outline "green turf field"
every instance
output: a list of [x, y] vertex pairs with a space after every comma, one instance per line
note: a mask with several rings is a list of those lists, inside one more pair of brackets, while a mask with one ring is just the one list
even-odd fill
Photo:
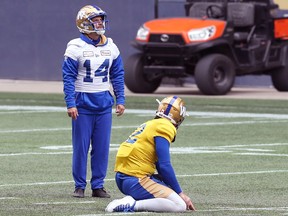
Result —
[[[193, 98], [184, 97], [190, 116], [185, 119], [178, 132], [178, 137], [171, 147], [172, 161], [180, 183], [185, 193], [191, 197], [197, 210], [195, 213], [188, 212], [179, 215], [189, 215], [202, 216], [206, 215], [221, 216], [247, 215], [252, 216], [288, 215], [288, 100], [245, 100], [210, 98], [201, 97]], [[62, 94], [26, 94], [0, 93], [0, 216], [37, 216], [42, 215], [65, 216], [72, 215], [76, 216], [109, 215], [104, 212], [106, 205], [113, 199], [122, 197], [115, 184], [113, 169], [116, 151], [119, 145], [138, 125], [147, 120], [153, 118], [157, 104], [155, 99], [161, 97], [154, 95], [148, 97], [140, 96], [128, 96], [125, 115], [121, 117], [113, 116], [113, 125], [109, 166], [105, 187], [112, 195], [111, 199], [92, 198], [89, 183], [84, 200], [71, 197], [74, 188], [71, 173], [71, 151], [70, 120], [67, 116]], [[137, 215], [175, 215], [166, 213], [137, 213]]]

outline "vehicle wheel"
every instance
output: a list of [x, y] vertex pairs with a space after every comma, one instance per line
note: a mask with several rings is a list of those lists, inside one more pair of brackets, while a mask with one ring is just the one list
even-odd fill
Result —
[[278, 91], [288, 91], [288, 63], [285, 64], [287, 65], [277, 69], [275, 69], [271, 71], [271, 77], [273, 85]]
[[143, 72], [143, 59], [142, 54], [138, 53], [129, 57], [125, 63], [124, 67], [125, 69], [125, 77], [124, 75], [125, 80], [125, 84], [129, 90], [135, 93], [153, 93], [159, 86], [161, 82], [161, 78], [160, 80], [155, 80], [149, 81], [145, 76]]
[[235, 70], [233, 62], [229, 58], [224, 55], [220, 54], [212, 54], [206, 56], [199, 60], [195, 68], [195, 80], [197, 85], [199, 89], [203, 94], [210, 95], [224, 95], [230, 91], [234, 83], [235, 77]]

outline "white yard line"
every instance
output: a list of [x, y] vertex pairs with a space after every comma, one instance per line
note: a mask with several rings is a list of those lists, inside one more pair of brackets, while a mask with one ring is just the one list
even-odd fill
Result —
[[216, 173], [200, 174], [183, 175], [177, 175], [177, 177], [203, 177], [214, 176], [218, 176], [235, 175], [245, 175], [258, 174], [262, 174], [279, 173], [288, 173], [288, 170], [269, 170], [265, 171], [260, 171], [244, 172], [236, 172], [220, 173]]
[[33, 203], [36, 205], [57, 205], [70, 204], [74, 204], [72, 205], [77, 204], [86, 204], [97, 203], [97, 201], [76, 201], [78, 202], [74, 201], [76, 202], [53, 202], [37, 203]]
[[0, 110], [9, 111], [42, 111], [59, 112], [66, 112], [66, 108], [64, 107], [46, 106], [33, 106], [11, 105], [0, 105]]
[[196, 211], [203, 212], [214, 212], [231, 211], [281, 211], [286, 212], [288, 211], [288, 207], [274, 207], [252, 208], [251, 207], [245, 208], [228, 207], [219, 207], [215, 209], [199, 210]]
[[0, 197], [0, 200], [12, 200], [19, 199], [21, 198], [13, 197]]
[[[183, 127], [188, 127], [203, 126], [207, 126], [226, 125], [234, 125], [249, 124], [253, 124], [280, 123], [287, 123], [287, 121], [283, 120], [285, 121], [247, 121], [227, 122], [212, 122], [198, 123], [184, 124], [180, 126]], [[6, 130], [0, 130], [0, 133], [25, 133], [40, 132], [47, 131], [45, 132], [64, 131], [68, 131], [72, 129], [70, 128], [40, 128], [42, 129], [37, 128], [38, 129], [34, 128], [30, 129], [26, 129]], [[112, 126], [112, 129], [135, 128], [139, 127], [137, 126], [139, 125], [131, 125], [129, 126]]]
[[273, 207], [253, 208], [254, 207], [243, 208], [227, 207], [216, 207], [217, 209], [224, 210], [231, 210], [235, 211], [240, 210], [240, 211], [245, 210], [261, 210], [276, 211], [274, 210], [279, 211], [287, 211], [288, 209], [288, 207]]
[[[274, 119], [274, 121], [264, 120], [235, 121], [231, 122], [213, 122], [191, 123], [184, 123], [182, 126], [188, 127], [201, 126], [229, 125], [252, 124], [277, 123], [286, 123], [288, 119], [288, 115], [284, 114], [270, 114], [248, 113], [239, 113], [205, 112], [189, 112], [190, 116], [211, 117], [234, 118], [257, 118], [264, 119], [262, 118], [270, 119]], [[62, 107], [37, 106], [12, 106], [0, 105], [0, 111], [10, 111], [8, 112], [0, 112], [0, 114], [15, 114], [15, 110], [19, 113], [26, 112], [66, 112], [66, 108]], [[49, 132], [60, 131], [67, 131], [72, 129], [70, 128], [33, 128], [29, 129], [0, 130], [0, 133], [22, 133], [41, 132], [45, 131]], [[155, 110], [147, 110], [127, 109], [124, 113], [131, 114], [151, 114], [152, 117], [155, 113]], [[135, 128], [139, 125], [131, 125], [129, 126], [113, 126], [112, 129]]]
[[[188, 114], [192, 116], [212, 117], [216, 117], [237, 118], [242, 117], [249, 118], [259, 118], [278, 119], [288, 119], [288, 115], [286, 114], [278, 114], [256, 113], [237, 113], [217, 112], [187, 112]], [[62, 112], [66, 112], [66, 108], [65, 107], [45, 106], [19, 106], [0, 105], [0, 110], [7, 111], [41, 111]], [[155, 110], [151, 110], [131, 109], [127, 109], [126, 108], [125, 113], [136, 114], [151, 114], [153, 117], [155, 114]], [[113, 110], [113, 113], [115, 113], [115, 110]]]
[[68, 152], [32, 152], [18, 153], [2, 154], [0, 154], [0, 157], [18, 156], [36, 155], [59, 155], [68, 154], [72, 154], [72, 152], [70, 151], [66, 151]]
[[[274, 207], [256, 208], [249, 208], [251, 207], [245, 208], [226, 207], [218, 207], [220, 208], [212, 209], [199, 209], [195, 212], [213, 212], [232, 211], [278, 211], [283, 212], [283, 215], [287, 215], [288, 207]], [[120, 213], [105, 213], [105, 216], [122, 215], [126, 214], [122, 212], [118, 212]], [[129, 215], [146, 214], [152, 213], [150, 212], [129, 212]], [[103, 214], [86, 214], [84, 215], [73, 215], [76, 216], [103, 216]], [[192, 210], [191, 213], [192, 214], [193, 214]], [[68, 202], [67, 204], [69, 204]]]
[[[242, 155], [275, 156], [287, 156], [287, 154], [283, 154], [271, 153], [276, 151], [272, 149], [254, 148], [248, 148], [251, 147], [263, 147], [268, 146], [266, 147], [279, 146], [288, 146], [288, 143], [269, 143], [267, 144], [254, 144], [236, 145], [214, 146], [206, 146], [184, 147], [171, 147], [170, 150], [171, 154], [193, 154], [216, 153], [232, 153], [235, 155]], [[0, 154], [0, 157], [20, 156], [41, 155], [57, 155], [72, 154], [72, 145], [67, 145], [63, 146], [43, 146], [39, 149], [50, 150], [60, 150], [62, 151], [42, 152], [30, 152], [14, 153]], [[114, 152], [118, 150], [119, 144], [110, 144], [110, 152]], [[243, 151], [241, 152], [233, 152], [235, 151]]]
[[24, 129], [8, 130], [0, 130], [0, 133], [24, 133], [39, 132], [48, 132], [53, 131], [51, 132], [58, 131], [67, 131], [72, 129], [70, 128], [45, 128], [39, 129], [40, 128], [36, 129]]
[[102, 214], [93, 214], [77, 215], [73, 215], [76, 216], [104, 216], [102, 215], [108, 216], [123, 215], [121, 216], [126, 215], [136, 215], [141, 214], [139, 215], [147, 214], [151, 215], [151, 214], [155, 215], [158, 213], [148, 212], [131, 212], [127, 213], [123, 212], [119, 212], [107, 213], [106, 212]]
[[284, 157], [288, 157], [288, 154], [280, 154], [266, 153], [262, 153], [248, 152], [249, 153], [245, 152], [247, 153], [233, 153], [236, 155], [246, 155], [250, 156], [248, 155], [252, 156], [250, 155], [257, 156], [271, 156]]
[[[207, 126], [224, 125], [234, 125], [251, 124], [255, 124], [278, 123], [287, 123], [287, 120], [267, 120], [265, 121], [241, 121], [225, 122], [211, 122], [195, 123], [183, 123], [183, 126]], [[181, 126], [182, 128], [182, 125]]]
[[73, 181], [60, 181], [56, 182], [37, 182], [31, 183], [15, 184], [6, 184], [0, 185], [0, 188], [5, 187], [17, 187], [30, 186], [45, 185], [50, 185], [65, 184], [70, 184], [75, 182]]
[[[178, 175], [176, 176], [180, 178], [193, 177], [201, 177], [218, 176], [237, 175], [245, 175], [262, 174], [281, 173], [288, 173], [288, 170], [262, 170], [264, 171], [260, 171], [242, 172], [237, 172], [219, 173], [214, 173], [200, 174], [196, 174], [186, 175], [188, 174], [182, 175]], [[32, 183], [14, 184], [6, 184], [0, 185], [0, 188], [9, 187], [20, 187], [27, 186], [46, 185], [65, 184], [70, 184], [74, 182], [72, 181], [59, 181], [57, 182], [38, 182]], [[111, 179], [105, 179], [105, 181], [115, 181], [115, 179], [113, 178]], [[89, 180], [86, 181], [89, 182]]]

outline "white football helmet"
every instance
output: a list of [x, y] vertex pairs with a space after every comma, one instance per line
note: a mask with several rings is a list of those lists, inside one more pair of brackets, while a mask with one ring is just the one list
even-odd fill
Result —
[[[100, 7], [93, 5], [87, 5], [83, 7], [79, 10], [79, 11], [76, 18], [76, 25], [80, 32], [83, 33], [89, 34], [90, 33], [95, 32], [99, 35], [101, 35], [105, 33], [106, 28], [108, 21], [106, 12], [101, 9]], [[93, 23], [92, 19], [98, 16], [99, 16], [102, 18], [103, 24], [103, 28], [99, 29], [95, 28], [95, 23]]]
[[165, 98], [160, 102], [158, 99], [156, 100], [159, 104], [158, 109], [156, 112], [156, 116], [170, 120], [172, 124], [174, 124], [177, 129], [184, 120], [186, 115], [188, 116], [186, 113], [186, 109], [185, 104], [183, 100], [177, 96], [169, 96]]

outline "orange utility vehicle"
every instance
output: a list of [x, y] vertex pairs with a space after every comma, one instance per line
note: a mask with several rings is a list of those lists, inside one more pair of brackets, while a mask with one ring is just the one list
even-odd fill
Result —
[[[273, 85], [279, 91], [288, 91], [288, 17], [279, 17], [279, 7], [270, 0], [183, 0], [183, 17], [157, 18], [146, 22], [139, 29], [135, 40], [131, 44], [140, 51], [130, 56], [125, 63], [125, 83], [128, 89], [135, 93], [152, 93], [160, 86], [161, 80], [165, 77], [181, 78], [190, 76], [194, 77], [197, 86], [204, 95], [224, 95], [230, 91], [234, 84], [235, 77], [245, 75], [271, 75]], [[157, 15], [159, 0], [155, 0], [155, 14]]]

